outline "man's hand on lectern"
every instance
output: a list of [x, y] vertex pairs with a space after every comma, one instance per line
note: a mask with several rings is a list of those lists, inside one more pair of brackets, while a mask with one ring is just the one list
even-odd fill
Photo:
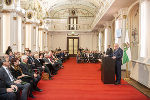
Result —
[[114, 56], [111, 58], [116, 59], [116, 57]]

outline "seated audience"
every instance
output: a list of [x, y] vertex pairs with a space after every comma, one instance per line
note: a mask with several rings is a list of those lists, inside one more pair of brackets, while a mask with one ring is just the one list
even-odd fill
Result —
[[32, 52], [29, 49], [25, 50], [25, 53], [16, 52], [12, 52], [12, 50], [10, 46], [9, 46], [3, 59], [0, 59], [0, 100], [27, 100], [28, 96], [32, 98], [35, 98], [33, 94], [34, 91], [42, 92], [42, 90], [38, 88], [38, 84], [41, 79], [41, 76], [43, 71], [49, 74], [49, 79], [51, 80], [54, 74], [55, 75], [56, 75], [59, 69], [64, 68], [63, 63], [64, 62], [69, 58], [69, 52], [64, 50], [62, 52], [60, 48], [59, 51], [48, 51]]
[[10, 65], [9, 61], [9, 57], [6, 53], [5, 57], [4, 55], [3, 64], [1, 68], [0, 69], [0, 73], [1, 79], [6, 81], [7, 84], [12, 85], [16, 85], [21, 92], [22, 90], [21, 99], [22, 100], [27, 100], [28, 91], [30, 87], [30, 84], [29, 83], [23, 84], [22, 85], [22, 81], [14, 78], [9, 69]]
[[6, 83], [4, 79], [3, 81], [1, 78], [2, 77], [0, 74], [0, 100], [16, 100], [17, 98], [17, 96], [15, 92], [16, 92], [18, 91], [18, 87], [15, 85], [11, 85]]
[[37, 85], [41, 78], [39, 74], [35, 73], [32, 69], [27, 63], [28, 61], [28, 57], [25, 55], [24, 54], [21, 58], [22, 62], [20, 64], [20, 68], [22, 69], [22, 73], [31, 77], [32, 77], [33, 81], [33, 89], [37, 91], [42, 92], [42, 90], [37, 87]]

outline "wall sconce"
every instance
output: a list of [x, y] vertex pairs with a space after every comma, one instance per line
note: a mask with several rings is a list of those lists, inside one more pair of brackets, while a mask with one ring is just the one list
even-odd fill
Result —
[[137, 31], [136, 27], [135, 29], [132, 29], [132, 35], [134, 39], [135, 42], [136, 39]]
[[16, 43], [14, 43], [13, 46], [16, 46]]

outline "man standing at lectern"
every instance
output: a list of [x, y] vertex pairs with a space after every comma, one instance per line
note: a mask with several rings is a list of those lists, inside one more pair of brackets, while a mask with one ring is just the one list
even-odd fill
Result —
[[122, 61], [123, 51], [119, 46], [117, 43], [115, 44], [114, 45], [114, 50], [113, 57], [112, 58], [116, 60], [115, 63], [115, 70], [116, 78], [115, 85], [116, 85], [120, 84], [121, 78], [121, 69]]

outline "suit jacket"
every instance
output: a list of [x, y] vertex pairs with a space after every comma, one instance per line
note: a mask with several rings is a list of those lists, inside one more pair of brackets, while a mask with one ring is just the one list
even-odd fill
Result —
[[[16, 70], [12, 67], [10, 67], [11, 75], [12, 73], [13, 77], [15, 77], [17, 80], [17, 77], [22, 75], [21, 71], [20, 70]], [[21, 69], [21, 68], [20, 67], [20, 69]]]
[[45, 63], [44, 59], [39, 59], [40, 62], [43, 67]]
[[108, 48], [106, 52], [106, 56], [107, 54], [110, 58], [111, 57], [113, 56], [113, 52], [112, 48]]
[[34, 61], [36, 68], [42, 68], [42, 64], [41, 63], [39, 59], [39, 62], [36, 58]]
[[47, 58], [42, 59], [46, 62], [44, 63], [50, 64], [50, 60], [49, 62], [48, 58]]
[[9, 86], [5, 81], [6, 80], [2, 80], [0, 75], [0, 95], [6, 93], [7, 93], [6, 88], [10, 87]]
[[32, 64], [34, 62], [34, 58], [30, 56], [28, 56], [28, 64]]
[[33, 77], [34, 71], [33, 73], [32, 67], [31, 69], [29, 65], [28, 67], [28, 65], [24, 63], [20, 63], [20, 65], [19, 65], [22, 70], [22, 73], [26, 75], [28, 75], [32, 77]]
[[[15, 83], [11, 81], [8, 74], [7, 74], [6, 70], [2, 67], [0, 69], [0, 76], [1, 80], [5, 80], [6, 84], [9, 85], [9, 86], [14, 84]], [[14, 80], [16, 80], [15, 77]]]
[[98, 53], [94, 53], [93, 56], [95, 59], [98, 59]]
[[118, 50], [114, 51], [113, 56], [117, 57], [116, 58], [116, 62], [120, 62], [122, 65], [122, 61], [123, 51], [119, 46]]
[[1, 67], [3, 64], [3, 63], [0, 59], [0, 69]]

